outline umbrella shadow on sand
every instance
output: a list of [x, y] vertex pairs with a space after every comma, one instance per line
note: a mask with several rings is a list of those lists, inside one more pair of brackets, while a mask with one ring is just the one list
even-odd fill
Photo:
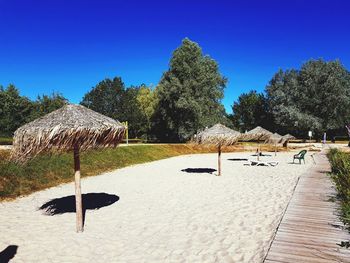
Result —
[[246, 158], [230, 158], [226, 160], [233, 161], [248, 161], [248, 159]]
[[180, 170], [183, 172], [192, 173], [207, 173], [211, 174], [216, 171], [218, 170], [211, 168], [187, 168], [185, 169]]
[[[119, 198], [117, 195], [102, 193], [89, 193], [82, 195], [83, 221], [83, 225], [85, 222], [85, 213], [87, 209], [91, 210], [95, 210], [111, 205], [119, 200]], [[76, 213], [75, 196], [73, 195], [64, 197], [53, 199], [46, 203], [42, 205], [39, 209], [44, 210], [46, 215], [51, 215], [51, 216], [60, 214], [69, 213]]]
[[17, 252], [18, 246], [16, 245], [11, 245], [7, 247], [7, 248], [0, 252], [0, 262], [2, 263], [6, 263], [10, 261], [14, 257]]

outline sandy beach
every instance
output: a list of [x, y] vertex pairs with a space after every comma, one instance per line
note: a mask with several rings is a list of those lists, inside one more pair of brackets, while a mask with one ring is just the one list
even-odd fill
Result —
[[[247, 152], [242, 153], [226, 153], [222, 155], [222, 177], [215, 176], [216, 172], [208, 173], [217, 168], [217, 154], [186, 155], [129, 167], [82, 180], [82, 190], [88, 201], [93, 203], [86, 211], [84, 233], [75, 233], [75, 214], [66, 207], [57, 210], [59, 214], [49, 215], [38, 208], [52, 199], [74, 195], [74, 183], [59, 186], [8, 202], [0, 203], [0, 252], [10, 245], [18, 246], [17, 253], [10, 262], [171, 262], [262, 262], [298, 179], [313, 164], [309, 154], [306, 159], [306, 165], [291, 164], [293, 152], [285, 153], [278, 153], [277, 157], [262, 157], [262, 160], [280, 162], [276, 167], [256, 167], [244, 166], [245, 161], [229, 160], [246, 158], [256, 160]], [[96, 197], [97, 204], [92, 201]], [[74, 199], [68, 199], [74, 204]]]

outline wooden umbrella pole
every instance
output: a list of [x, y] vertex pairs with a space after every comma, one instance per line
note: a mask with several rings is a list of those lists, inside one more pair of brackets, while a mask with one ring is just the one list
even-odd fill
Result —
[[258, 138], [258, 142], [257, 155], [257, 159], [259, 162], [260, 152], [260, 142]]
[[218, 176], [221, 176], [221, 145], [219, 145], [218, 148]]
[[277, 156], [277, 143], [275, 143], [275, 156]]
[[74, 160], [75, 180], [75, 191], [76, 211], [76, 231], [79, 232], [83, 232], [83, 222], [82, 203], [81, 187], [80, 176], [80, 164], [79, 149], [79, 145], [76, 144], [74, 147]]

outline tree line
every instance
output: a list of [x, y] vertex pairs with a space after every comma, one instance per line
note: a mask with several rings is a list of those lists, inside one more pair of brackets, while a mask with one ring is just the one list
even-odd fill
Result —
[[[249, 130], [259, 125], [274, 132], [285, 133], [290, 133], [299, 137], [306, 137], [308, 130], [313, 130], [318, 137], [325, 131], [335, 134], [345, 134], [344, 126], [350, 122], [350, 72], [338, 61], [310, 60], [302, 65], [301, 69], [280, 70], [275, 74], [261, 93], [254, 90], [241, 94], [236, 102], [232, 106], [232, 114], [226, 114], [222, 101], [228, 79], [220, 73], [218, 63], [208, 55], [203, 54], [201, 47], [196, 43], [186, 38], [178, 48], [174, 51], [170, 60], [168, 70], [164, 72], [159, 83], [156, 87], [149, 87], [145, 85], [126, 87], [120, 77], [108, 78], [100, 82], [83, 96], [81, 104], [91, 109], [120, 121], [128, 121], [130, 137], [142, 138], [153, 141], [172, 142], [181, 142], [189, 140], [196, 132], [217, 123], [221, 123], [242, 132]], [[12, 135], [14, 130], [25, 123], [63, 106], [68, 101], [60, 94], [46, 95], [39, 97], [34, 102], [20, 95], [15, 86], [11, 85], [6, 88], [0, 87], [0, 135]]]
[[258, 93], [254, 90], [241, 94], [237, 102], [232, 105], [233, 114], [231, 117], [235, 127], [239, 128], [241, 131], [248, 130], [258, 125], [262, 126], [272, 131], [276, 131], [282, 133], [289, 133], [302, 138], [306, 138], [309, 130], [313, 131], [316, 138], [320, 138], [325, 131], [332, 137], [336, 135], [346, 135], [345, 125], [350, 124], [350, 73], [338, 60], [327, 62], [321, 59], [316, 60], [311, 60], [303, 64], [300, 70], [293, 69], [284, 71], [280, 70], [274, 75], [266, 87], [264, 93]]
[[18, 89], [14, 85], [10, 84], [5, 88], [2, 86], [0, 86], [0, 136], [12, 136], [16, 129], [24, 124], [42, 116], [65, 105], [67, 101], [63, 96], [57, 93], [54, 93], [50, 95], [46, 95], [38, 96], [36, 100], [33, 101], [24, 96], [21, 96]]

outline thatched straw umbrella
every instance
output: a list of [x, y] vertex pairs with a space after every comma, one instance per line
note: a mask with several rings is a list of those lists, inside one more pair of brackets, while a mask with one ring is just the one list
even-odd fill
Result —
[[231, 145], [237, 142], [241, 135], [240, 133], [229, 128], [221, 124], [217, 124], [212, 127], [208, 128], [201, 132], [196, 136], [195, 141], [200, 144], [204, 144], [215, 145], [218, 149], [218, 176], [222, 175], [221, 174], [221, 147]]
[[257, 155], [257, 160], [259, 160], [260, 151], [259, 146], [259, 142], [262, 141], [266, 141], [273, 133], [259, 126], [257, 126], [257, 127], [249, 131], [244, 134], [242, 134], [242, 140], [247, 141], [256, 141], [258, 142]]
[[289, 140], [293, 140], [297, 138], [295, 137], [294, 136], [290, 134], [285, 134], [287, 135], [282, 136], [283, 138], [283, 140], [282, 144], [283, 142], [283, 147], [287, 147], [288, 145]]
[[29, 123], [21, 127], [15, 131], [12, 156], [13, 159], [19, 162], [24, 162], [40, 153], [52, 151], [59, 152], [74, 151], [75, 185], [77, 232], [83, 232], [82, 201], [80, 179], [80, 162], [79, 151], [93, 148], [110, 147], [114, 147], [123, 139], [126, 128], [117, 121], [79, 105], [68, 104], [59, 109]]
[[282, 136], [277, 133], [272, 134], [266, 141], [265, 139], [265, 143], [274, 145], [275, 147], [275, 157], [277, 154], [277, 144], [282, 143], [284, 140], [283, 136]]

